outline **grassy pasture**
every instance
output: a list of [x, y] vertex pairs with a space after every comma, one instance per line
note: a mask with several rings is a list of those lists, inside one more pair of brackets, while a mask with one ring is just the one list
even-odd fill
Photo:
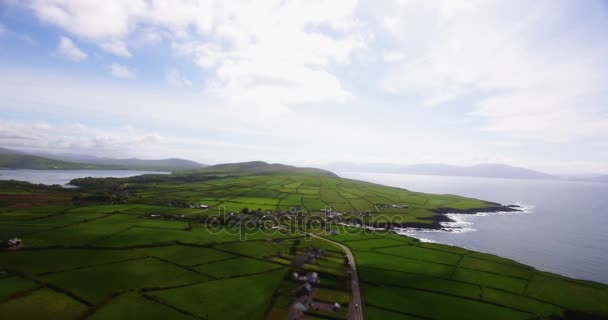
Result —
[[321, 288], [316, 291], [315, 299], [332, 303], [337, 302], [344, 306], [348, 306], [350, 299], [350, 292], [341, 291]]
[[[596, 283], [574, 280], [542, 272], [508, 259], [455, 247], [411, 241], [387, 247], [377, 247], [378, 244], [398, 236], [381, 232], [374, 234], [359, 234], [356, 239], [350, 241], [346, 235], [340, 236], [340, 241], [354, 249], [367, 306], [372, 308], [367, 317], [384, 316], [389, 318], [412, 317], [458, 319], [471, 319], [482, 318], [484, 313], [491, 312], [493, 319], [528, 319], [534, 315], [546, 317], [560, 314], [566, 309], [575, 311], [608, 314], [608, 309], [603, 301], [608, 301], [608, 287]], [[440, 306], [441, 312], [431, 306]]]
[[220, 250], [232, 252], [241, 255], [253, 257], [261, 258], [269, 256], [276, 254], [280, 252], [285, 253], [289, 252], [290, 247], [292, 246], [292, 242], [278, 243], [269, 243], [265, 241], [247, 241], [243, 242], [236, 242], [218, 245], [214, 247]]
[[[457, 265], [462, 256], [456, 254], [422, 248], [417, 246], [401, 246], [396, 247], [396, 246], [382, 248], [378, 248], [374, 250], [375, 252], [407, 258], [420, 260], [444, 264], [453, 265]], [[462, 267], [462, 261], [460, 265]]]
[[398, 257], [393, 257], [372, 252], [360, 251], [355, 251], [356, 258], [359, 265], [381, 269], [420, 274], [425, 275], [441, 277], [448, 277], [453, 270], [453, 267], [424, 261], [406, 259]]
[[203, 283], [174, 289], [155, 291], [150, 294], [162, 301], [177, 308], [207, 319], [262, 319], [267, 308], [271, 301], [271, 297], [284, 275], [283, 269], [252, 276], [210, 281]]
[[365, 308], [366, 318], [368, 319], [372, 319], [395, 320], [418, 320], [422, 318], [393, 311], [382, 309], [376, 307], [368, 306]]
[[16, 276], [10, 276], [12, 277], [0, 278], [0, 301], [5, 299], [11, 296], [25, 291], [34, 289], [39, 285], [34, 281]]
[[28, 225], [12, 224], [0, 224], [0, 239], [9, 239], [15, 237], [22, 237], [29, 234], [48, 230], [52, 228], [47, 226]]
[[386, 270], [379, 270], [375, 268], [364, 267], [360, 267], [360, 273], [363, 280], [367, 283], [378, 285], [395, 286], [409, 287], [415, 289], [426, 290], [475, 299], [479, 299], [482, 293], [481, 289], [478, 285], [451, 280], [439, 277], [429, 276], [418, 274]]
[[50, 246], [54, 245], [69, 246], [84, 245], [106, 236], [108, 236], [123, 230], [133, 225], [137, 218], [133, 216], [116, 214], [118, 215], [109, 215], [104, 218], [52, 230], [28, 235], [23, 237], [24, 242], [31, 246]]
[[458, 268], [453, 275], [451, 279], [465, 282], [478, 284], [482, 286], [495, 288], [518, 294], [522, 294], [526, 286], [526, 280], [512, 277], [500, 274], [468, 269]]
[[106, 217], [108, 214], [100, 213], [91, 213], [69, 214], [65, 214], [59, 214], [48, 217], [40, 218], [32, 220], [21, 222], [28, 225], [37, 226], [42, 226], [59, 227], [86, 222]]
[[86, 319], [95, 320], [104, 320], [108, 319], [117, 320], [146, 319], [161, 319], [190, 320], [194, 318], [183, 313], [177, 311], [165, 305], [153, 301], [135, 293], [126, 293], [115, 298], [105, 305], [91, 316]]
[[535, 274], [530, 281], [525, 294], [527, 296], [563, 306], [575, 310], [608, 314], [608, 289], [586, 285], [568, 280], [540, 274]]
[[224, 278], [250, 274], [254, 274], [272, 270], [275, 269], [282, 268], [282, 266], [277, 264], [254, 259], [243, 257], [235, 257], [237, 258], [213, 262], [195, 267], [194, 269], [208, 275], [218, 278]]
[[[387, 249], [392, 248], [396, 246], [403, 246], [403, 242], [395, 240], [383, 238], [374, 239], [361, 241], [349, 241], [347, 244], [351, 249], [356, 250], [368, 250], [375, 249], [371, 251], [378, 252], [385, 252], [380, 249]], [[407, 249], [400, 247], [398, 251], [407, 250]], [[394, 251], [388, 251], [393, 252]]]
[[[46, 250], [30, 250], [8, 251], [0, 252], [0, 267], [33, 275], [43, 273], [63, 271], [90, 265], [101, 264], [138, 258], [143, 257], [143, 255], [127, 250], [96, 250], [74, 249], [50, 249]], [[32, 263], [40, 260], [42, 263]]]
[[207, 277], [202, 275], [153, 258], [146, 258], [136, 260], [113, 263], [64, 272], [49, 274], [40, 278], [44, 281], [65, 289], [86, 300], [95, 303], [99, 303], [115, 294], [134, 289], [147, 288], [169, 287], [205, 281]]
[[492, 319], [502, 319], [506, 320], [529, 319], [531, 314], [511, 309], [502, 307], [487, 303], [443, 294], [405, 288], [372, 286], [366, 286], [364, 290], [367, 304], [374, 306], [379, 306], [397, 312], [422, 316], [435, 319], [460, 319], [464, 320], [475, 319], [486, 319], [490, 314]]
[[59, 319], [77, 319], [83, 316], [87, 310], [87, 306], [73, 299], [66, 295], [44, 288], [42, 288], [28, 295], [7, 301], [0, 304], [0, 314], [3, 319], [21, 319], [36, 320]]
[[526, 279], [530, 278], [534, 272], [534, 270], [528, 267], [521, 267], [516, 265], [510, 264], [505, 264], [477, 258], [465, 255], [460, 262], [459, 266], [478, 270], [483, 271], [498, 273], [509, 276]]
[[181, 266], [190, 266], [203, 264], [219, 260], [222, 260], [234, 257], [234, 255], [208, 248], [185, 246], [169, 246], [148, 248], [144, 248], [135, 250], [137, 254], [147, 255], [170, 261]]

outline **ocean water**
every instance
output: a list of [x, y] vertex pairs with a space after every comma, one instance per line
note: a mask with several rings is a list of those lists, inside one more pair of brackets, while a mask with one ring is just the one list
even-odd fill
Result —
[[68, 183], [73, 179], [87, 177], [128, 177], [151, 173], [156, 174], [167, 174], [170, 172], [143, 171], [127, 170], [43, 170], [19, 169], [17, 170], [0, 170], [0, 180], [17, 180], [50, 185], [57, 184], [69, 187]]
[[455, 231], [405, 230], [402, 233], [427, 241], [455, 245], [474, 250], [495, 254], [534, 266], [539, 269], [577, 278], [608, 283], [608, 183], [568, 182], [562, 181], [481, 178], [428, 176], [418, 175], [340, 172], [341, 177], [356, 179], [423, 192], [434, 193], [454, 194], [507, 204], [521, 204], [525, 212], [515, 213], [464, 215], [451, 215], [456, 222], [447, 226]]

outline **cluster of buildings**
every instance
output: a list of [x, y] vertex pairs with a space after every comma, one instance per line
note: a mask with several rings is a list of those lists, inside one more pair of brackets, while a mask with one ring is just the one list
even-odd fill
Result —
[[194, 209], [208, 209], [209, 207], [209, 205], [203, 204], [191, 204], [190, 203], [189, 208]]
[[[296, 288], [294, 292], [295, 298], [289, 309], [288, 318], [290, 320], [300, 320], [304, 319], [304, 313], [310, 310], [321, 310], [338, 312], [342, 306], [338, 302], [330, 303], [319, 301], [315, 302], [313, 299], [315, 294], [313, 289], [320, 285], [321, 280], [317, 272], [312, 271], [305, 274], [300, 274], [297, 272], [293, 272], [291, 276], [293, 280], [302, 283], [301, 285]], [[314, 264], [325, 254], [325, 250], [320, 248], [309, 247], [304, 254], [297, 255], [293, 260], [294, 265], [300, 267], [305, 264]]]
[[295, 302], [291, 306], [289, 312], [289, 320], [302, 320], [305, 312], [314, 307], [313, 301], [312, 294], [313, 285], [316, 286], [321, 282], [316, 272], [312, 272], [305, 275], [300, 275], [296, 272], [293, 272], [292, 276], [294, 280], [303, 282], [304, 283], [295, 290]]
[[379, 203], [381, 204], [375, 204], [376, 208], [390, 208], [405, 209], [409, 207], [407, 204], [385, 204]]

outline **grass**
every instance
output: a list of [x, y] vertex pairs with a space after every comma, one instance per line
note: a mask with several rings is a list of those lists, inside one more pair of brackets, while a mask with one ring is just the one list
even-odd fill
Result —
[[417, 320], [422, 319], [415, 316], [411, 316], [406, 314], [377, 308], [375, 307], [367, 306], [365, 309], [367, 319], [372, 319], [395, 320]]
[[278, 270], [248, 277], [243, 277], [221, 280], [210, 281], [205, 283], [173, 289], [153, 292], [151, 295], [172, 306], [207, 319], [262, 319], [271, 301], [273, 293], [284, 275], [284, 271]]
[[66, 295], [44, 288], [25, 296], [15, 299], [10, 300], [0, 304], [0, 315], [2, 315], [2, 319], [21, 319], [36, 320], [59, 319], [77, 319], [83, 316], [87, 310], [87, 306], [73, 299]]
[[131, 292], [118, 296], [105, 305], [94, 314], [86, 319], [93, 320], [104, 320], [109, 319], [118, 320], [122, 319], [126, 320], [135, 319], [161, 319], [184, 320], [190, 320], [194, 318], [183, 313], [179, 312], [168, 306], [155, 302], [136, 293]]
[[490, 314], [492, 319], [502, 319], [506, 320], [529, 319], [531, 314], [486, 303], [442, 294], [410, 289], [405, 288], [370, 286], [366, 286], [365, 291], [366, 302], [373, 306], [381, 306], [387, 309], [408, 314], [418, 315], [431, 318], [440, 319], [486, 319]]
[[481, 298], [481, 289], [478, 285], [436, 277], [395, 271], [381, 270], [365, 267], [360, 267], [359, 271], [363, 280], [367, 283], [390, 286], [400, 286], [409, 287], [414, 289], [427, 290], [453, 295], [470, 298], [477, 299]]
[[9, 297], [38, 287], [37, 283], [31, 280], [15, 276], [10, 276], [12, 277], [0, 278], [0, 301], [5, 299]]
[[530, 278], [534, 272], [533, 268], [525, 267], [521, 267], [517, 265], [499, 263], [477, 258], [472, 257], [467, 255], [463, 257], [459, 266], [473, 269], [490, 272], [499, 273], [505, 275], [526, 279]]
[[234, 257], [234, 255], [208, 248], [204, 248], [187, 246], [166, 246], [162, 247], [146, 248], [136, 250], [137, 253], [153, 256], [164, 260], [168, 260], [176, 264], [183, 266], [187, 266], [198, 265]]
[[317, 289], [316, 296], [315, 294], [315, 299], [332, 303], [337, 302], [346, 307], [350, 301], [351, 294], [349, 292], [326, 289], [320, 288], [322, 289]]
[[505, 275], [477, 270], [458, 268], [451, 278], [454, 280], [477, 284], [482, 286], [495, 288], [522, 295], [526, 285], [526, 280], [515, 278]]
[[227, 251], [247, 256], [260, 258], [270, 256], [276, 254], [280, 252], [284, 253], [288, 253], [292, 243], [287, 241], [283, 243], [271, 243], [264, 241], [247, 241], [243, 242], [236, 242], [218, 245], [214, 247], [223, 251]]
[[173, 265], [153, 258], [147, 258], [136, 260], [109, 264], [47, 275], [40, 278], [44, 281], [65, 289], [82, 298], [93, 303], [99, 303], [116, 294], [129, 290], [147, 288], [170, 287], [194, 283], [207, 280], [206, 276]]
[[565, 279], [558, 278], [541, 274], [536, 274], [530, 281], [525, 295], [531, 297], [543, 300], [575, 310], [608, 314], [608, 291], [605, 287], [601, 288], [585, 285]]
[[357, 264], [361, 266], [370, 267], [381, 269], [420, 274], [441, 277], [447, 277], [453, 272], [453, 267], [424, 261], [406, 259], [397, 257], [389, 256], [382, 254], [371, 252], [360, 251], [360, 252], [355, 251], [355, 255], [357, 260]]
[[456, 254], [439, 251], [435, 250], [427, 249], [416, 246], [404, 246], [402, 245], [397, 247], [379, 248], [373, 251], [389, 255], [394, 255], [400, 257], [431, 262], [452, 265], [457, 265], [462, 256]]
[[196, 270], [214, 277], [217, 278], [224, 278], [263, 272], [283, 267], [280, 265], [276, 264], [244, 257], [238, 257], [238, 258], [209, 263], [193, 268]]
[[503, 305], [509, 307], [527, 311], [539, 315], [547, 315], [558, 314], [561, 312], [560, 308], [554, 305], [520, 295], [510, 293], [490, 288], [483, 288], [482, 298], [483, 300]]
[[[143, 257], [143, 256], [132, 251], [122, 250], [98, 250], [76, 249], [50, 249], [48, 250], [32, 250], [8, 251], [0, 252], [0, 267], [10, 269], [29, 274], [36, 274], [68, 270], [89, 265], [101, 264]], [[45, 263], [35, 263], [39, 261]]]

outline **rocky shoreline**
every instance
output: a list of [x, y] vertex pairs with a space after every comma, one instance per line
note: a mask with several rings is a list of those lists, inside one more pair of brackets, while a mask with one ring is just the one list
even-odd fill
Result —
[[447, 214], [471, 214], [484, 213], [507, 212], [523, 212], [522, 208], [518, 205], [504, 205], [492, 202], [487, 202], [488, 206], [481, 208], [460, 209], [450, 208], [439, 208], [431, 210], [438, 214], [425, 219], [421, 217], [421, 220], [430, 220], [430, 223], [407, 222], [401, 223], [396, 223], [392, 222], [388, 223], [374, 223], [374, 227], [383, 228], [408, 228], [425, 229], [440, 230], [445, 228], [441, 223], [448, 222], [454, 222], [456, 221], [447, 216]]

